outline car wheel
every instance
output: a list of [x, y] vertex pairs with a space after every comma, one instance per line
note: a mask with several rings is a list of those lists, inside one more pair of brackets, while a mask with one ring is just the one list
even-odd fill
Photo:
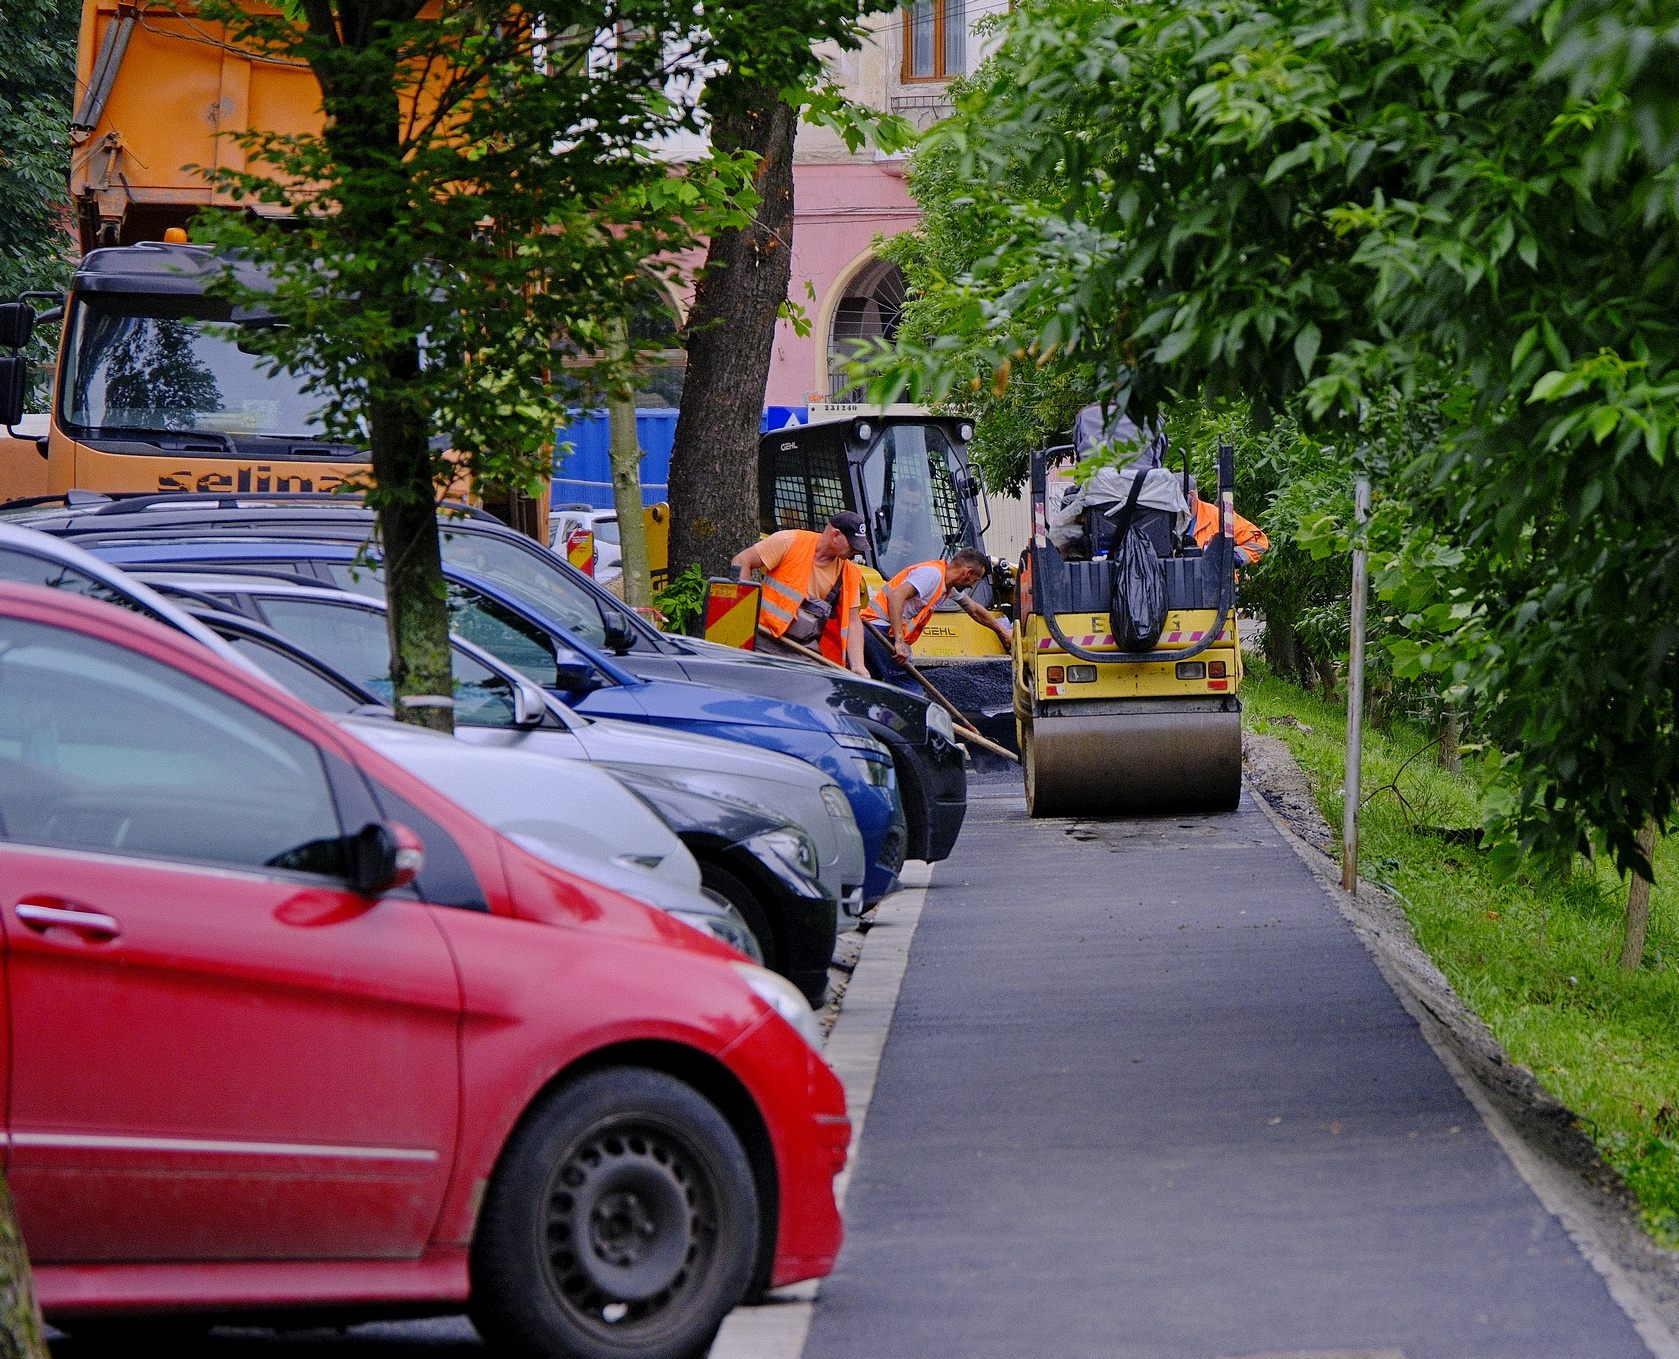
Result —
[[726, 868], [707, 860], [699, 860], [702, 886], [720, 895], [740, 913], [757, 941], [766, 967], [779, 972], [784, 970], [784, 961], [776, 944], [773, 930], [757, 896], [743, 880]]
[[693, 1088], [666, 1074], [638, 1068], [612, 1068], [588, 1074], [540, 1101], [514, 1132], [487, 1192], [472, 1252], [472, 1318], [497, 1352], [551, 1359], [684, 1359], [705, 1353], [727, 1312], [739, 1302], [749, 1285], [758, 1241], [758, 1199], [750, 1164], [734, 1132], [716, 1108]]

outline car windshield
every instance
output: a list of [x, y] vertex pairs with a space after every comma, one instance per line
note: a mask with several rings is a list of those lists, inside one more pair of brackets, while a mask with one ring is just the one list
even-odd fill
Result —
[[589, 589], [568, 577], [539, 552], [531, 551], [487, 533], [452, 530], [445, 524], [441, 532], [443, 561], [491, 583], [555, 622], [590, 645], [601, 646], [605, 644], [605, 629], [599, 604]]
[[[296, 645], [316, 655], [388, 704], [394, 702], [394, 689], [389, 676], [389, 642], [383, 612], [336, 602], [297, 597], [257, 596], [267, 624]], [[457, 648], [451, 651], [456, 725], [511, 726], [516, 718], [512, 684]], [[548, 679], [553, 677], [553, 657], [548, 655]]]
[[324, 436], [318, 414], [324, 398], [302, 392], [303, 377], [268, 371], [272, 362], [246, 346], [252, 323], [232, 325], [230, 303], [211, 297], [108, 294], [81, 295], [72, 308], [65, 347], [66, 363], [60, 398], [63, 422], [78, 429], [145, 432], [194, 431], [315, 438]]
[[961, 511], [956, 475], [957, 457], [943, 431], [933, 425], [899, 425], [888, 428], [862, 469], [865, 494], [874, 516], [873, 535], [877, 548], [878, 570], [889, 579], [907, 566], [947, 557], [963, 545], [973, 545]]

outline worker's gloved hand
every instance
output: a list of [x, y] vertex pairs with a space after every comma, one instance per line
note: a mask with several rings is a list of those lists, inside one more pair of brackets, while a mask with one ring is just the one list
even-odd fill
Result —
[[1238, 566], [1250, 564], [1253, 559], [1246, 549], [1239, 547], [1235, 549], [1234, 556], [1235, 561]]

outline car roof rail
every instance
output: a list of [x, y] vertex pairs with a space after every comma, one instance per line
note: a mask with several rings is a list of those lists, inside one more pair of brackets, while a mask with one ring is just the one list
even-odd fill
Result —
[[271, 567], [243, 566], [236, 562], [219, 564], [206, 562], [174, 563], [130, 563], [121, 569], [160, 590], [170, 587], [158, 584], [149, 577], [187, 576], [205, 576], [236, 581], [244, 579], [266, 580], [313, 589], [354, 594], [336, 583]]
[[[143, 493], [113, 493], [108, 497], [113, 503], [103, 504], [92, 513], [99, 515], [138, 513], [155, 507], [176, 505], [226, 509], [252, 509], [296, 505], [312, 509], [338, 507], [348, 510], [368, 511], [362, 492], [169, 492]], [[440, 511], [506, 526], [502, 520], [485, 510], [457, 500], [438, 501]], [[62, 500], [71, 504], [64, 495], [39, 498], [40, 503]], [[14, 506], [22, 502], [6, 502]]]
[[161, 505], [199, 506], [234, 509], [247, 507], [246, 502], [255, 501], [268, 504], [298, 502], [314, 505], [334, 501], [364, 508], [358, 495], [323, 492], [238, 493], [206, 492], [160, 492], [128, 495], [93, 512], [98, 515], [135, 513]]

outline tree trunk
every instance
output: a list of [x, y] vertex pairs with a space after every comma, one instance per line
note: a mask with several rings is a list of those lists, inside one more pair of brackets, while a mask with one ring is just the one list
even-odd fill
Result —
[[1324, 698], [1333, 699], [1336, 694], [1336, 672], [1333, 660], [1308, 655], [1307, 659], [1316, 677]]
[[687, 325], [688, 361], [670, 469], [670, 580], [691, 564], [698, 563], [706, 575], [728, 575], [731, 557], [759, 537], [757, 475], [758, 441], [776, 321], [790, 281], [794, 199], [791, 161], [798, 116], [772, 86], [728, 78], [712, 88], [713, 141], [721, 150], [750, 150], [760, 155], [755, 186], [762, 199], [751, 226], [724, 231], [711, 240]]
[[429, 445], [424, 423], [404, 403], [373, 402], [369, 420], [372, 464], [379, 491], [378, 528], [384, 569], [394, 706], [398, 719], [446, 732], [453, 732], [453, 687], [446, 586], [442, 570]]
[[[640, 472], [642, 452], [639, 446], [633, 391], [627, 383], [607, 394], [610, 429], [610, 456], [614, 503], [617, 517], [622, 577], [622, 597], [631, 607], [652, 604], [645, 521], [643, 517]], [[627, 324], [620, 318], [608, 323], [609, 346], [613, 357], [620, 358], [629, 352]]]
[[[1652, 879], [1645, 877], [1635, 868], [1629, 886], [1624, 939], [1619, 965], [1623, 971], [1636, 971], [1641, 966], [1649, 916]], [[1654, 857], [1658, 834], [1658, 826], [1655, 819], [1648, 819], [1636, 838], [1638, 846], [1653, 870]]]
[[[393, 704], [397, 719], [451, 733], [453, 692], [447, 601], [438, 534], [427, 415], [407, 395], [421, 373], [418, 343], [408, 339], [379, 357], [368, 414], [369, 447], [386, 592]], [[327, 113], [326, 142], [350, 182], [364, 176], [388, 184], [403, 173], [397, 77], [380, 45], [382, 24], [412, 19], [420, 7], [416, 0], [338, 0], [336, 19], [329, 0], [304, 0], [303, 7], [311, 32], [330, 46], [313, 64]], [[388, 190], [373, 196], [360, 189], [344, 198], [342, 218], [375, 249], [396, 228], [402, 202]], [[362, 293], [363, 306], [389, 315], [395, 334], [412, 328], [405, 278], [397, 268], [395, 276], [373, 276]], [[363, 54], [346, 61], [344, 51]]]
[[14, 1206], [4, 1179], [0, 1177], [0, 1359], [51, 1359], [44, 1338], [44, 1324], [35, 1295], [28, 1256], [16, 1220]]
[[1439, 765], [1454, 775], [1462, 773], [1461, 748], [1461, 731], [1459, 717], [1455, 708], [1448, 704], [1443, 706], [1441, 714], [1442, 730], [1438, 760]]

